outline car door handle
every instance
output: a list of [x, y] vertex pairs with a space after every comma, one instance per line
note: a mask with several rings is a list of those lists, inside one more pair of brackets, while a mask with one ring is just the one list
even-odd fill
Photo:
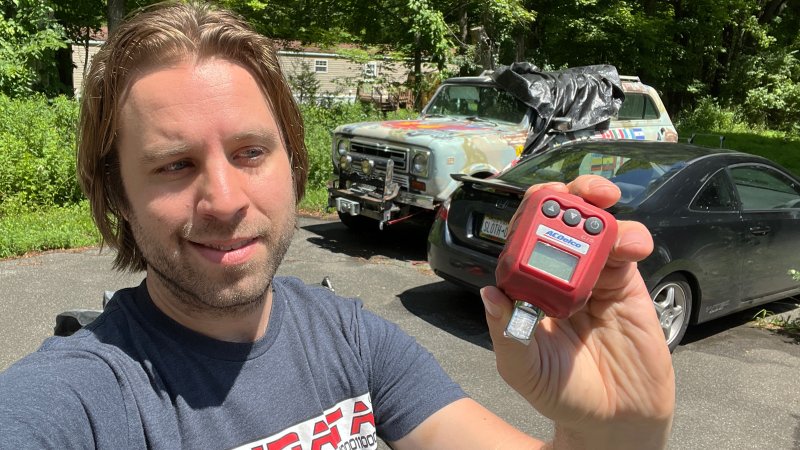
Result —
[[769, 234], [770, 230], [772, 229], [768, 226], [755, 226], [749, 228], [750, 233], [756, 236], [763, 236]]

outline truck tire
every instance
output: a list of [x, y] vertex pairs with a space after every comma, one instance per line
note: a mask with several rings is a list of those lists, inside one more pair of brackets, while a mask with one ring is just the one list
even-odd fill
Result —
[[338, 212], [339, 220], [350, 230], [356, 232], [375, 232], [379, 231], [378, 221], [364, 216], [358, 215], [354, 216], [347, 213]]

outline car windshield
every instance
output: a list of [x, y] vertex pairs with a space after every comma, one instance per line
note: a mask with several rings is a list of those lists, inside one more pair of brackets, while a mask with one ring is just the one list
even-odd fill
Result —
[[506, 92], [489, 86], [452, 84], [443, 86], [429, 104], [425, 111], [426, 115], [456, 116], [468, 118], [472, 120], [482, 120], [507, 122], [519, 124], [523, 121], [528, 109], [526, 105]]
[[670, 178], [679, 170], [686, 165], [685, 156], [679, 153], [649, 151], [645, 148], [625, 149], [606, 146], [600, 147], [587, 145], [583, 146], [561, 148], [528, 158], [499, 176], [500, 180], [517, 185], [526, 186], [540, 183], [557, 181], [566, 183], [581, 175], [592, 174], [602, 176], [613, 182], [621, 189], [622, 195], [618, 205], [635, 207]]

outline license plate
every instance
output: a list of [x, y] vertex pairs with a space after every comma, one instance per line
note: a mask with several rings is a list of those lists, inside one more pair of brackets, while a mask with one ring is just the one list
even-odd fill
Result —
[[489, 216], [485, 216], [482, 222], [479, 234], [481, 237], [502, 243], [506, 242], [508, 231], [508, 222]]

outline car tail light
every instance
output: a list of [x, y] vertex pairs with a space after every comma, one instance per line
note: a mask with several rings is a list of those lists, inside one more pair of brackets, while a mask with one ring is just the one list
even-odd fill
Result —
[[440, 220], [446, 223], [448, 216], [450, 204], [450, 200], [448, 199], [439, 206], [436, 212], [436, 220]]

